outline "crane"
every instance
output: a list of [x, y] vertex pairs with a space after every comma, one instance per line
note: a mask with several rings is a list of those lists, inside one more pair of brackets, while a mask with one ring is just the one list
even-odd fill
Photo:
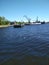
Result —
[[25, 17], [28, 21], [29, 24], [30, 22], [32, 20], [25, 15], [22, 17]]
[[38, 22], [38, 17], [37, 15], [36, 22], [37, 24]]

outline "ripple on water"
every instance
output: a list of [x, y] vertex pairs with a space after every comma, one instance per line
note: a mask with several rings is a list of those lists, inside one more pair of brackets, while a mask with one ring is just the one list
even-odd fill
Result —
[[[31, 62], [33, 65], [48, 65], [49, 57], [49, 35], [48, 37], [49, 33], [49, 25], [45, 24], [47, 25], [35, 25], [25, 26], [22, 28], [16, 29], [18, 28], [14, 29], [15, 28], [11, 27], [0, 29], [0, 35], [1, 33], [0, 38], [0, 63], [1, 61], [5, 64], [2, 65], [7, 65], [9, 62], [9, 65], [11, 60], [12, 63], [16, 63], [18, 65], [28, 65], [29, 64], [30, 65]], [[4, 62], [5, 61], [7, 62]]]

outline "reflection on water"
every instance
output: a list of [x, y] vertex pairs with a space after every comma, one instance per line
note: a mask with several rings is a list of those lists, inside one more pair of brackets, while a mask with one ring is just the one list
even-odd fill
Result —
[[21, 28], [12, 28], [14, 27], [2, 28], [0, 30], [0, 64], [5, 65], [15, 65], [13, 64], [22, 65], [48, 65], [49, 64], [48, 60], [49, 62], [49, 24], [45, 24], [41, 25], [33, 25], [25, 26]]

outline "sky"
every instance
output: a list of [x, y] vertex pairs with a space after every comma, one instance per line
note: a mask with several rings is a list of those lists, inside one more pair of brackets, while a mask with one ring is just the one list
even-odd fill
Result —
[[43, 21], [49, 21], [49, 0], [0, 0], [0, 16], [3, 16], [7, 19], [11, 21], [16, 21], [14, 20], [19, 21], [27, 21], [27, 19], [23, 16], [25, 15], [29, 18], [31, 18], [31, 21], [36, 21], [37, 16], [38, 16], [38, 20]]

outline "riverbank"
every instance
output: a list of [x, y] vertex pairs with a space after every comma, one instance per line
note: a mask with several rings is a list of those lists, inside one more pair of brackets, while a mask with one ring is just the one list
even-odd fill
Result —
[[0, 29], [1, 28], [12, 26], [13, 25], [0, 25]]
[[[2, 60], [1, 65], [24, 65], [22, 64], [27, 65], [42, 65], [40, 64], [45, 65], [49, 64], [49, 62], [48, 64], [49, 58], [43, 57], [34, 56], [30, 55], [31, 56], [27, 55], [23, 55], [25, 56], [21, 59], [18, 59], [14, 57], [15, 58], [11, 58], [5, 61], [3, 61]], [[48, 59], [48, 60], [47, 61], [47, 59]]]

